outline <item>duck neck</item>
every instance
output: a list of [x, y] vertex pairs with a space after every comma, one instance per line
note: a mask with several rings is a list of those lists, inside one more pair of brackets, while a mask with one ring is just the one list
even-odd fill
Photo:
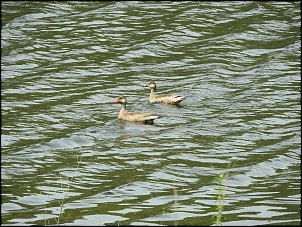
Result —
[[127, 111], [126, 110], [126, 103], [122, 103], [121, 106], [120, 112], [119, 113], [118, 118], [121, 118], [126, 115]]
[[156, 89], [155, 88], [151, 88], [150, 96], [149, 97], [150, 101], [153, 100], [157, 99], [156, 98], [155, 91]]

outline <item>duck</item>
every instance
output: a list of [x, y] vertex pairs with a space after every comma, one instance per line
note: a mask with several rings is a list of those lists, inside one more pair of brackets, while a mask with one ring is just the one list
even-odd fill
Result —
[[179, 95], [171, 94], [155, 95], [156, 85], [157, 84], [153, 81], [148, 81], [144, 87], [149, 87], [151, 90], [149, 98], [149, 102], [151, 103], [160, 102], [167, 104], [178, 104], [184, 100], [185, 100], [185, 97]]
[[159, 118], [159, 116], [153, 113], [147, 112], [127, 112], [126, 110], [127, 98], [126, 100], [125, 96], [119, 96], [119, 97], [115, 99], [115, 100], [111, 102], [115, 104], [119, 103], [121, 104], [121, 108], [119, 114], [118, 113], [118, 118], [121, 119], [125, 120], [125, 121], [138, 122], [146, 124], [153, 124], [155, 119]]

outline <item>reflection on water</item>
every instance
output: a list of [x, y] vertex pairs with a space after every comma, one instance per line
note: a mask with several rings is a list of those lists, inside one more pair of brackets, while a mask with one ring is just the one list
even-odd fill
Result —
[[[221, 225], [300, 225], [300, 151], [301, 147], [300, 114], [300, 22], [300, 3], [294, 2], [127, 2], [2, 2], [1, 59], [1, 106], [2, 126], [1, 131], [2, 225], [50, 225], [55, 224], [78, 225], [213, 225], [220, 193], [224, 195]], [[117, 120], [119, 107], [112, 105], [112, 100], [121, 95], [127, 96], [127, 110], [153, 112], [160, 116], [151, 126]], [[187, 97], [179, 106], [148, 103], [149, 90], [141, 87], [149, 80], [157, 81], [157, 94], [173, 93]], [[225, 175], [220, 185], [216, 180], [221, 173]]]

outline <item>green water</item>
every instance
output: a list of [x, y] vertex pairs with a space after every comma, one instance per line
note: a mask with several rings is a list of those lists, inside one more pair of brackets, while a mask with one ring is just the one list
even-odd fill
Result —
[[[301, 181], [300, 167], [301, 133], [300, 67], [301, 53], [301, 2], [185, 2], [49, 2], [3, 1], [1, 5], [2, 22], [1, 41], [1, 225], [197, 225], [212, 225], [217, 211], [219, 188], [224, 194], [221, 225], [300, 225]], [[120, 106], [111, 102], [121, 95], [127, 96], [127, 111], [152, 111], [161, 116], [152, 126], [117, 121]], [[150, 90], [142, 87], [149, 80], [157, 81], [157, 94], [172, 93], [187, 97], [179, 106], [147, 103]], [[226, 174], [220, 186], [215, 180], [219, 174]]]

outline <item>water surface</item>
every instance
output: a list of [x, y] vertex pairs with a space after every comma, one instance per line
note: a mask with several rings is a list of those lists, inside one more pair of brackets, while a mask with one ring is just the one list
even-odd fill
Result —
[[[215, 225], [216, 220], [222, 225], [300, 225], [301, 183], [301, 120], [300, 80], [301, 28], [300, 2], [201, 2], [197, 1], [165, 2], [143, 2], [137, 1], [115, 2], [46, 2], [6, 1], [1, 3], [2, 24], [1, 35], [1, 190], [1, 225], [12, 225]], [[154, 112], [161, 116], [152, 126], [119, 121], [117, 117], [121, 105], [110, 103], [120, 95], [127, 96], [127, 111], [145, 111]], [[157, 94], [173, 93], [185, 96], [186, 100], [179, 106], [148, 103], [149, 89], [141, 87], [149, 80], [157, 81]], [[220, 210], [222, 218], [217, 218]]]

